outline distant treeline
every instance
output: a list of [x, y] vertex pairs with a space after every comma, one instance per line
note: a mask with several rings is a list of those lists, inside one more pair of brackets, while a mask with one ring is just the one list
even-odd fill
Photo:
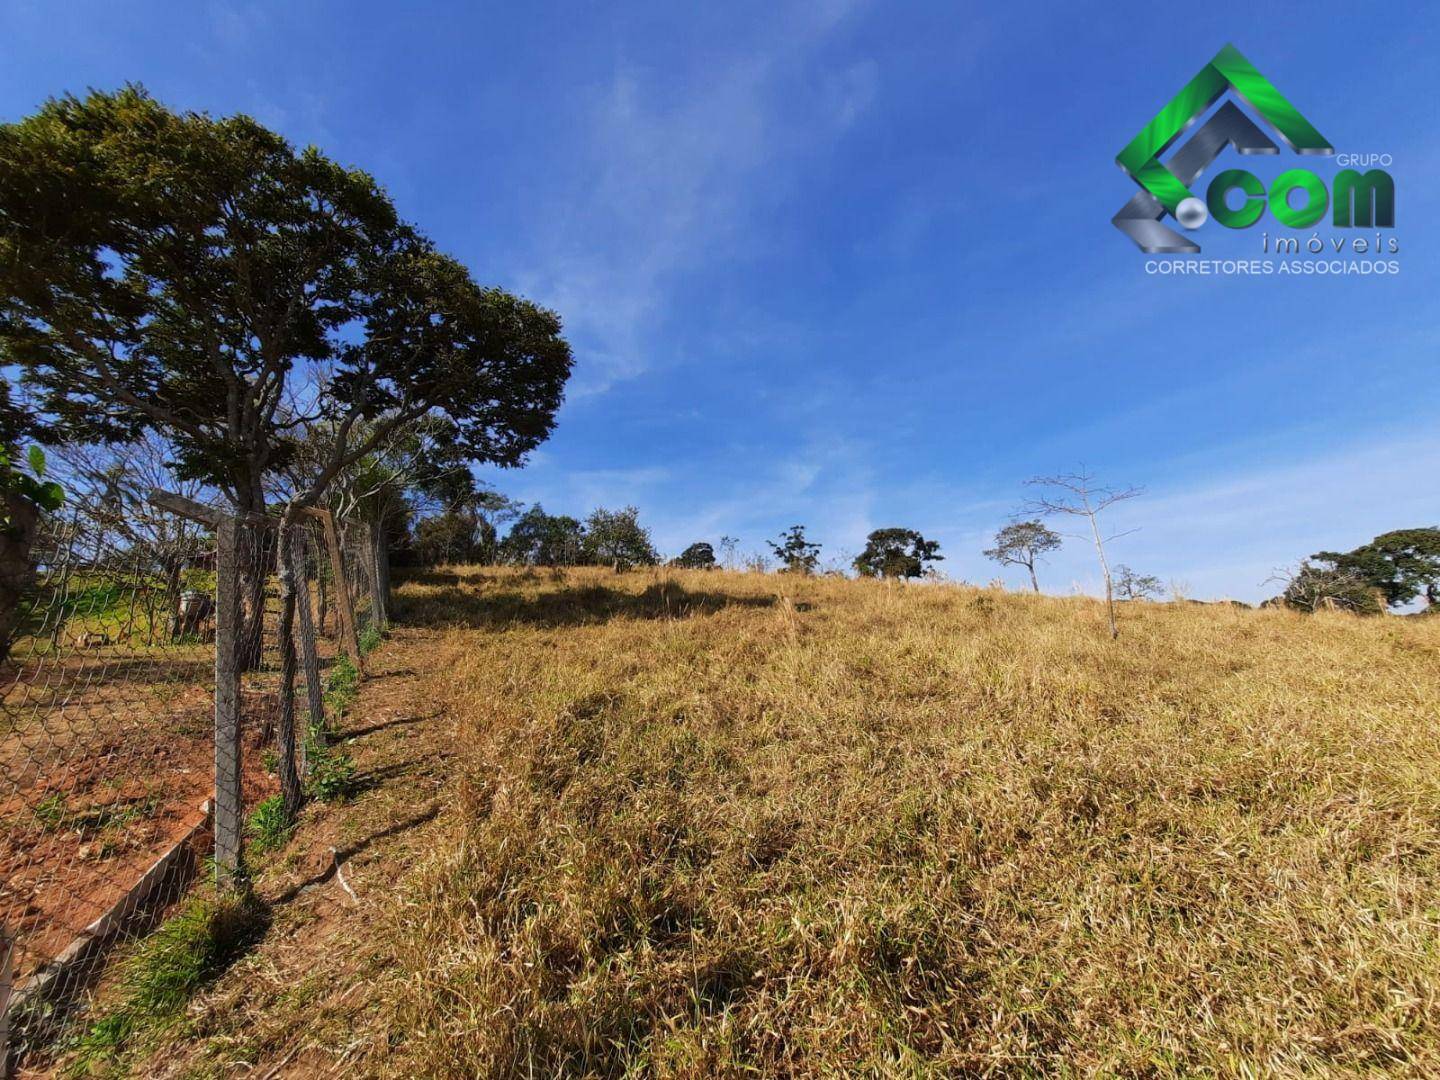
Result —
[[[808, 539], [804, 525], [793, 525], [765, 545], [769, 553], [737, 557], [738, 541], [730, 536], [719, 537], [720, 557], [710, 541], [698, 540], [667, 561], [657, 550], [634, 505], [617, 510], [598, 508], [584, 519], [547, 513], [540, 504], [526, 507], [493, 491], [476, 487], [459, 506], [428, 514], [414, 513], [392, 523], [391, 541], [396, 563], [413, 565], [470, 564], [560, 567], [598, 565], [621, 570], [664, 563], [681, 568], [706, 569], [722, 565], [805, 575], [821, 573], [820, 544]], [[1423, 600], [1427, 610], [1440, 610], [1440, 527], [1424, 527], [1390, 531], [1349, 552], [1321, 551], [1274, 576], [1282, 591], [1265, 604], [1310, 612], [1328, 609], [1374, 615]], [[913, 529], [893, 527], [871, 531], [861, 554], [826, 572], [852, 571], [861, 576], [904, 580], [934, 575], [933, 564], [944, 559], [939, 544]], [[1028, 506], [1034, 517], [1018, 516], [998, 531], [984, 555], [998, 564], [1023, 570], [1033, 591], [1040, 591], [1037, 567], [1063, 544], [1062, 536], [1039, 520], [1046, 512], [1058, 512], [1059, 502]], [[1112, 567], [1101, 557], [1110, 601], [1158, 599], [1165, 591], [1159, 578], [1121, 565]], [[1105, 507], [1085, 503], [1094, 490], [1082, 493], [1080, 514], [1086, 516]], [[1185, 599], [1182, 586], [1171, 586], [1175, 599]]]

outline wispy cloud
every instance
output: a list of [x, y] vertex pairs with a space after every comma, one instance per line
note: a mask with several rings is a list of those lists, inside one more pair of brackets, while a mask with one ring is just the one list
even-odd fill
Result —
[[871, 105], [878, 91], [878, 68], [863, 60], [813, 78], [796, 101], [794, 75], [847, 17], [849, 5], [837, 4], [775, 19], [731, 61], [697, 72], [678, 90], [638, 63], [621, 62], [599, 94], [580, 153], [590, 166], [556, 205], [551, 228], [537, 239], [529, 271], [518, 275], [523, 290], [562, 312], [580, 362], [569, 392], [573, 401], [602, 393], [618, 380], [634, 377], [656, 363], [655, 341], [677, 278], [689, 269], [756, 252], [766, 239], [752, 220], [785, 190], [786, 170], [797, 155], [844, 131]]

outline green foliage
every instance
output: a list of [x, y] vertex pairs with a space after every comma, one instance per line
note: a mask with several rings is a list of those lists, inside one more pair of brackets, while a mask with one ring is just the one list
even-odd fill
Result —
[[502, 557], [498, 529], [500, 524], [520, 515], [520, 504], [496, 491], [476, 487], [469, 471], [453, 472], [445, 475], [459, 475], [462, 483], [468, 482], [470, 487], [451, 502], [451, 508], [438, 515], [422, 518], [415, 525], [410, 546], [415, 560], [424, 565], [455, 564], [493, 564]]
[[251, 838], [250, 851], [256, 855], [262, 855], [282, 847], [288, 842], [295, 823], [285, 809], [283, 795], [275, 794], [264, 799], [256, 806], [247, 823], [247, 830]]
[[1128, 600], [1140, 600], [1159, 595], [1162, 589], [1160, 579], [1156, 576], [1138, 574], [1126, 565], [1116, 566], [1113, 578], [1113, 586], [1116, 597]]
[[192, 567], [181, 570], [180, 581], [180, 587], [182, 591], [193, 591], [202, 593], [213, 598], [216, 593], [216, 571]]
[[327, 677], [324, 697], [326, 705], [334, 717], [342, 717], [358, 695], [359, 673], [353, 661], [347, 656], [342, 654], [336, 658]]
[[383, 640], [383, 632], [376, 626], [372, 624], [365, 627], [358, 637], [358, 648], [362, 656], [367, 655], [379, 647]]
[[866, 547], [852, 564], [862, 576], [905, 579], [920, 577], [926, 568], [926, 563], [944, 559], [938, 554], [939, 542], [927, 541], [918, 531], [902, 528], [887, 528], [874, 531], [869, 534]]
[[333, 744], [334, 731], [358, 696], [359, 678], [357, 669], [347, 656], [337, 658], [329, 673], [324, 697], [326, 706], [335, 724], [320, 728], [310, 724], [305, 733], [305, 751], [307, 767], [306, 788], [311, 797], [324, 802], [344, 801], [354, 794], [357, 787], [356, 766], [351, 755]]
[[671, 565], [686, 569], [712, 569], [716, 567], [717, 561], [713, 547], [708, 542], [697, 542], [689, 546], [677, 557], [671, 561]]
[[308, 770], [306, 781], [307, 792], [311, 797], [323, 802], [332, 803], [345, 801], [357, 791], [357, 770], [354, 760], [348, 753], [319, 737], [319, 733], [312, 727], [306, 734], [306, 758]]
[[586, 520], [582, 545], [584, 561], [600, 565], [612, 565], [618, 569], [627, 569], [636, 565], [651, 566], [659, 562], [648, 531], [638, 523], [638, 508], [629, 506], [615, 512], [598, 507]]
[[577, 519], [563, 515], [551, 516], [537, 503], [517, 519], [500, 546], [500, 555], [503, 561], [517, 565], [556, 566], [577, 565], [581, 560], [585, 529]]
[[1330, 565], [1333, 570], [1354, 575], [1381, 593], [1388, 606], [1401, 606], [1423, 594], [1431, 605], [1440, 604], [1440, 527], [1424, 527], [1392, 531], [1375, 537], [1371, 542], [1349, 552], [1319, 552], [1311, 558]]
[[772, 541], [767, 543], [781, 563], [781, 572], [786, 572], [807, 575], [813, 574], [818, 566], [818, 558], [821, 546], [806, 539], [804, 526], [796, 524], [780, 535], [778, 542]]
[[[156, 429], [173, 445], [179, 475], [212, 481], [247, 508], [263, 500], [263, 481], [292, 460], [296, 444], [282, 409], [288, 384], [322, 362], [333, 372], [308, 412], [343, 435], [339, 452], [312, 481], [321, 486], [387, 436], [433, 414], [451, 421], [451, 450], [467, 459], [514, 465], [549, 434], [573, 360], [555, 313], [473, 280], [468, 270], [399, 218], [390, 199], [369, 174], [340, 166], [313, 148], [299, 150], [249, 117], [173, 112], [137, 87], [48, 100], [33, 116], [0, 127], [0, 354], [20, 368], [62, 437], [119, 441]], [[348, 438], [361, 418], [369, 425], [364, 439]]]
[[1314, 564], [1307, 561], [1301, 564], [1300, 568], [1289, 580], [1281, 599], [1286, 606], [1310, 613], [1326, 609], [1349, 611], [1358, 614], [1380, 614], [1384, 609], [1383, 593], [1360, 574], [1352, 570]]
[[128, 1048], [177, 1027], [184, 1020], [184, 1008], [194, 994], [226, 968], [264, 929], [264, 912], [249, 895], [231, 899], [195, 898], [185, 903], [178, 912], [141, 943], [125, 961], [119, 975], [118, 998], [73, 1044], [74, 1055], [68, 1070], [72, 1076], [87, 1075], [115, 1063]]
[[421, 519], [415, 524], [412, 545], [415, 559], [423, 565], [462, 564], [481, 563], [491, 561], [482, 557], [482, 553], [493, 548], [495, 541], [493, 529], [486, 530], [484, 522], [470, 514], [452, 510], [439, 515]]
[[983, 552], [984, 556], [1003, 565], [1023, 566], [1029, 571], [1034, 591], [1039, 592], [1036, 564], [1048, 553], [1058, 549], [1062, 546], [1062, 537], [1038, 520], [1013, 521], [996, 534], [994, 547]]
[[[65, 498], [64, 489], [57, 482], [44, 480], [46, 461], [43, 450], [35, 444], [30, 447], [24, 464], [18, 466], [11, 461], [12, 455], [7, 447], [0, 445], [0, 494], [21, 496], [43, 511], [52, 512], [59, 509]], [[14, 527], [10, 511], [4, 500], [0, 498], [0, 527], [8, 530]]]
[[64, 795], [58, 792], [52, 792], [34, 806], [32, 812], [46, 830], [59, 831], [67, 827], [69, 812]]

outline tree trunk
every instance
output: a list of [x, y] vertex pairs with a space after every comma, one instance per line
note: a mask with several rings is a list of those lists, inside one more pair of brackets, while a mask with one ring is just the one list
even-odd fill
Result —
[[273, 562], [271, 528], [244, 522], [245, 515], [264, 515], [265, 505], [263, 490], [257, 480], [239, 488], [236, 510], [241, 519], [237, 529], [239, 550], [237, 560], [241, 585], [242, 613], [236, 646], [238, 671], [242, 673], [259, 668], [263, 653], [264, 627], [264, 596], [265, 580]]
[[1113, 590], [1112, 577], [1101, 539], [1095, 514], [1091, 513], [1089, 517], [1094, 542], [1103, 573], [1107, 610], [1112, 640], [1118, 639], [1119, 633]]
[[35, 568], [31, 560], [32, 549], [39, 529], [39, 512], [32, 502], [18, 494], [10, 493], [4, 499], [10, 522], [9, 528], [0, 530], [0, 661], [7, 657], [17, 629], [20, 601], [35, 581]]
[[241, 524], [240, 529], [240, 570], [243, 614], [241, 630], [237, 646], [237, 663], [240, 672], [252, 671], [259, 667], [263, 653], [265, 605], [265, 581], [268, 574], [270, 529], [264, 526]]
[[296, 605], [296, 585], [292, 562], [288, 557], [288, 547], [292, 542], [290, 525], [279, 528], [278, 544], [282, 547], [279, 562], [279, 574], [281, 604], [278, 622], [278, 632], [281, 666], [277, 731], [278, 770], [286, 818], [293, 821], [304, 802], [297, 765], [295, 711], [295, 684], [297, 661], [294, 637], [294, 624]]
[[1040, 592], [1038, 584], [1038, 580], [1033, 562], [1028, 564], [1027, 565], [1032, 583], [1032, 589], [1037, 594]]

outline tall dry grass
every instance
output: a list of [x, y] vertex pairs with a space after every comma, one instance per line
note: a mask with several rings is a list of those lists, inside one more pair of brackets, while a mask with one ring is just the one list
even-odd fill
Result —
[[721, 573], [528, 573], [464, 570], [418, 576], [401, 590], [407, 617], [443, 629], [428, 692], [460, 719], [458, 805], [447, 840], [405, 882], [390, 919], [393, 985], [383, 996], [390, 1071], [426, 1076], [1277, 1075], [1440, 1075], [1440, 619], [1359, 618], [1191, 605], [1126, 604], [1116, 644], [1097, 603], [994, 591]]

